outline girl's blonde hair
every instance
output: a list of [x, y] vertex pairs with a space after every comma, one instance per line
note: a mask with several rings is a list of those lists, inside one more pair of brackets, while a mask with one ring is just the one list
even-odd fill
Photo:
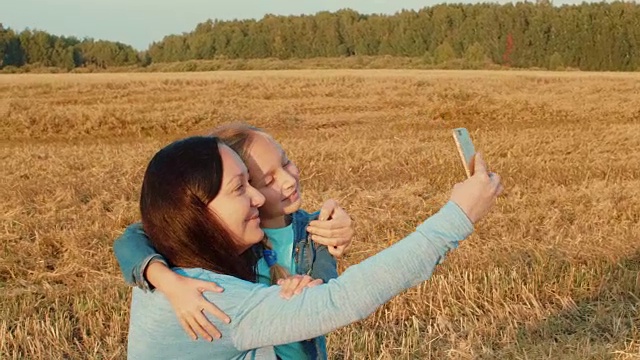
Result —
[[[249, 149], [256, 135], [264, 135], [270, 137], [264, 130], [241, 122], [234, 122], [217, 127], [212, 130], [209, 135], [217, 137], [238, 154], [244, 163], [248, 163]], [[277, 284], [278, 280], [287, 278], [290, 274], [285, 268], [273, 261], [275, 256], [271, 242], [266, 235], [261, 242], [263, 256], [268, 261], [270, 273], [271, 284]]]

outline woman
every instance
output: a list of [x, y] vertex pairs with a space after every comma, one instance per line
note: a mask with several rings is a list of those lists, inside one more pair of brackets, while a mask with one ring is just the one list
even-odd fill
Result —
[[225, 289], [224, 293], [205, 293], [206, 297], [233, 319], [229, 324], [210, 318], [223, 334], [222, 339], [214, 343], [191, 340], [182, 330], [167, 300], [159, 293], [146, 292], [136, 287], [133, 292], [128, 350], [129, 358], [194, 358], [236, 359], [259, 356], [275, 359], [273, 346], [313, 338], [364, 318], [395, 295], [429, 278], [436, 265], [441, 262], [445, 255], [472, 232], [474, 223], [485, 216], [502, 190], [499, 176], [489, 176], [481, 156], [477, 156], [474, 176], [454, 188], [449, 202], [436, 214], [419, 226], [416, 231], [384, 251], [348, 269], [339, 277], [321, 285], [306, 289], [296, 297], [286, 300], [279, 296], [279, 287], [255, 283], [256, 254], [250, 249], [264, 237], [257, 211], [264, 202], [264, 196], [249, 184], [247, 169], [236, 153], [213, 137], [192, 137], [172, 143], [157, 153], [148, 166], [143, 183], [140, 206], [144, 228], [157, 251], [163, 254], [175, 271], [184, 276], [215, 282]]
[[[281, 144], [263, 130], [243, 123], [232, 123], [216, 127], [208, 136], [216, 136], [237, 153], [248, 168], [251, 185], [266, 198], [260, 209], [260, 225], [266, 236], [262, 243], [254, 249], [263, 255], [265, 251], [273, 251], [275, 256], [263, 256], [257, 263], [257, 281], [268, 285], [277, 283], [281, 279], [287, 279], [282, 285], [282, 296], [289, 297], [306, 285], [313, 285], [310, 280], [302, 277], [288, 277], [292, 274], [307, 274], [311, 277], [326, 282], [338, 276], [336, 260], [350, 244], [353, 233], [350, 216], [332, 200], [326, 201], [321, 210], [313, 213], [308, 213], [301, 208], [303, 193], [301, 187], [299, 170], [295, 163], [289, 159]], [[130, 285], [148, 289], [152, 286], [163, 294], [169, 300], [186, 332], [196, 340], [196, 333], [209, 341], [221, 337], [218, 331], [208, 320], [202, 312], [206, 311], [225, 321], [231, 320], [202, 295], [203, 290], [222, 291], [214, 283], [197, 280], [180, 276], [166, 266], [166, 259], [154, 249], [139, 222], [127, 227], [125, 231], [114, 243], [114, 251], [125, 280]], [[278, 345], [275, 353], [282, 359], [314, 358], [326, 356], [326, 341], [323, 336], [298, 343]]]

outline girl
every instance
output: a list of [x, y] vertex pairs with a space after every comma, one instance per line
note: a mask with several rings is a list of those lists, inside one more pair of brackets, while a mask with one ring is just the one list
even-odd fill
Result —
[[[250, 176], [250, 182], [266, 199], [259, 211], [260, 223], [266, 236], [260, 247], [255, 248], [260, 259], [257, 263], [257, 282], [269, 285], [275, 284], [293, 274], [308, 274], [312, 278], [326, 282], [337, 276], [336, 261], [332, 254], [340, 255], [351, 240], [353, 230], [348, 215], [331, 201], [326, 203], [323, 211], [310, 214], [301, 209], [301, 199], [298, 168], [287, 157], [281, 146], [270, 136], [260, 129], [242, 124], [232, 124], [214, 129], [213, 134], [218, 136], [238, 154], [247, 166]], [[219, 338], [219, 333], [207, 320], [201, 311], [204, 298], [199, 292], [196, 296], [190, 283], [168, 269], [167, 262], [150, 243], [140, 224], [133, 224], [114, 242], [114, 251], [126, 280], [144, 289], [156, 287], [167, 296], [185, 329], [196, 340], [195, 331], [210, 341], [212, 335]], [[276, 353], [283, 359], [296, 359], [322, 357], [326, 351], [326, 339], [322, 336], [315, 339], [276, 347]], [[298, 277], [290, 280], [283, 295], [290, 298], [292, 290], [300, 291], [303, 285], [316, 285]], [[220, 315], [224, 319], [225, 315], [216, 308], [209, 312]], [[319, 216], [321, 220], [331, 217], [334, 221], [315, 221]], [[326, 229], [335, 226], [339, 228], [333, 231]], [[145, 271], [150, 284], [144, 280]], [[313, 235], [308, 234], [308, 227]]]
[[159, 293], [133, 288], [127, 356], [132, 359], [170, 358], [215, 359], [277, 358], [273, 346], [316, 337], [364, 318], [395, 295], [426, 280], [448, 252], [458, 247], [458, 243], [470, 235], [476, 222], [485, 216], [502, 190], [499, 175], [490, 176], [480, 154], [475, 159], [475, 175], [455, 187], [449, 200], [441, 210], [417, 227], [416, 231], [384, 251], [348, 269], [339, 277], [312, 288], [305, 289], [301, 295], [285, 300], [278, 295], [279, 287], [255, 284], [257, 257], [253, 249], [265, 238], [258, 212], [265, 202], [265, 197], [250, 184], [247, 169], [236, 153], [214, 137], [192, 137], [171, 144], [158, 152], [149, 163], [142, 186], [140, 205], [143, 225], [153, 244], [178, 274], [218, 283], [224, 287], [225, 294], [208, 292], [204, 295], [234, 319], [230, 324], [211, 318], [226, 336], [214, 344], [203, 341], [191, 342], [182, 330], [165, 297]]

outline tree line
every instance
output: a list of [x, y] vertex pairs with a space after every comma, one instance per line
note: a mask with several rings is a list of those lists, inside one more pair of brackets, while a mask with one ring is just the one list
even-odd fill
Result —
[[92, 65], [104, 68], [108, 67], [140, 64], [140, 57], [138, 52], [131, 46], [118, 42], [88, 39], [80, 40], [74, 37], [56, 36], [40, 30], [33, 31], [28, 29], [18, 33], [9, 28], [4, 28], [0, 23], [0, 68], [9, 66], [20, 67], [26, 65], [72, 69], [72, 68]]
[[50, 35], [43, 31], [25, 30], [19, 33], [0, 27], [0, 67], [33, 64], [69, 68], [92, 65], [103, 67], [134, 65], [145, 66], [149, 64], [193, 60], [224, 59], [275, 58], [283, 59], [388, 55], [404, 57], [423, 57], [427, 62], [438, 64], [457, 59], [526, 68], [536, 67], [547, 68], [570, 67], [588, 70], [632, 71], [640, 69], [640, 5], [631, 2], [595, 3], [554, 6], [547, 0], [498, 4], [442, 4], [417, 10], [404, 10], [392, 15], [364, 14], [348, 9], [332, 12], [320, 12], [313, 15], [285, 16], [267, 15], [258, 20], [209, 20], [197, 25], [193, 31], [177, 35], [169, 35], [140, 52], [123, 43]]

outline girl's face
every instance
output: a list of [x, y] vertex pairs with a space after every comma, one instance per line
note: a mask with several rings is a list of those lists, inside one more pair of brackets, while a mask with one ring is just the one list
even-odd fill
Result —
[[249, 180], [247, 168], [236, 153], [225, 145], [219, 145], [223, 166], [223, 173], [221, 189], [216, 197], [208, 204], [208, 208], [215, 213], [222, 223], [240, 244], [240, 253], [262, 240], [264, 233], [260, 226], [260, 221], [258, 208], [265, 202], [265, 198], [262, 194], [249, 184]]
[[260, 209], [261, 225], [266, 228], [285, 227], [284, 216], [293, 213], [301, 207], [301, 199], [299, 181], [299, 170], [287, 157], [280, 145], [268, 135], [261, 133], [256, 133], [248, 150], [248, 157], [247, 164], [248, 170], [251, 175], [251, 183], [265, 198], [264, 204]]

